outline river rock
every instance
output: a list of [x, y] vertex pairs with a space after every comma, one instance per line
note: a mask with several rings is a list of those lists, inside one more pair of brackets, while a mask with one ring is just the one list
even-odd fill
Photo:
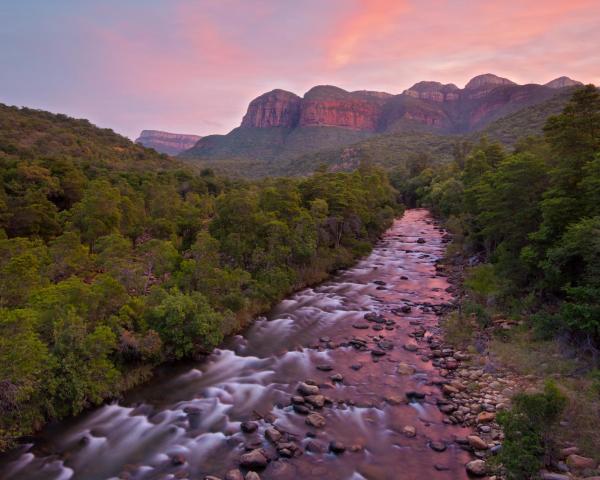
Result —
[[488, 448], [488, 444], [482, 439], [479, 436], [475, 435], [469, 435], [467, 438], [469, 445], [475, 449], [480, 450], [487, 450]]
[[233, 469], [233, 470], [228, 471], [225, 476], [225, 480], [244, 480], [244, 477], [241, 471], [237, 469]]
[[241, 430], [245, 433], [251, 433], [255, 432], [258, 428], [258, 424], [256, 422], [250, 421], [244, 421], [246, 422], [242, 422], [240, 426]]
[[208, 475], [204, 477], [204, 480], [222, 480], [220, 479], [222, 478], [218, 477], [212, 475]]
[[181, 454], [176, 454], [171, 457], [171, 464], [174, 466], [180, 466], [186, 463], [186, 458]]
[[437, 452], [443, 452], [445, 451], [447, 447], [445, 443], [440, 441], [432, 441], [429, 443], [429, 447], [433, 450]]
[[265, 436], [270, 442], [275, 443], [276, 443], [281, 439], [282, 435], [278, 430], [272, 427], [270, 427], [265, 430]]
[[410, 352], [414, 352], [418, 350], [418, 346], [416, 344], [412, 343], [408, 343], [403, 346], [403, 348], [406, 350]]
[[294, 404], [293, 406], [293, 410], [297, 413], [303, 415], [307, 415], [310, 413], [310, 409], [305, 405], [301, 404]]
[[580, 450], [577, 446], [570, 446], [572, 447], [567, 447], [559, 450], [558, 456], [559, 458], [564, 460], [570, 455], [574, 454], [578, 454]]
[[416, 429], [415, 427], [411, 425], [408, 425], [403, 427], [403, 433], [406, 437], [411, 438], [415, 437], [416, 435]]
[[477, 415], [476, 419], [477, 423], [488, 423], [494, 421], [496, 416], [495, 413], [489, 412], [482, 412]]
[[298, 388], [298, 392], [305, 396], [312, 395], [318, 395], [320, 390], [318, 386], [314, 385], [310, 385], [304, 382], [300, 382]]
[[250, 471], [246, 473], [245, 480], [261, 480], [259, 475], [255, 472], [254, 471]]
[[423, 238], [418, 238], [417, 241], [417, 243], [422, 244], [426, 243], [426, 240]]
[[321, 415], [316, 413], [312, 413], [307, 416], [305, 420], [306, 424], [308, 424], [308, 425], [316, 428], [320, 428], [324, 427], [326, 422], [324, 417]]
[[323, 407], [325, 403], [325, 397], [322, 395], [310, 395], [305, 397], [305, 401], [310, 404], [316, 408], [323, 408]]
[[241, 455], [240, 460], [240, 465], [244, 468], [252, 469], [257, 468], [264, 468], [267, 466], [268, 460], [264, 453], [261, 449], [255, 449], [247, 453]]
[[343, 382], [343, 375], [339, 373], [333, 374], [330, 378], [332, 382], [339, 383]]
[[342, 454], [346, 449], [345, 445], [343, 443], [333, 440], [335, 441], [330, 442], [329, 449], [332, 453], [338, 454]]
[[553, 472], [541, 471], [540, 476], [541, 480], [570, 480], [571, 478], [570, 476], [558, 473]]
[[576, 470], [590, 469], [594, 469], [597, 465], [595, 460], [591, 458], [586, 457], [575, 454], [572, 454], [567, 457], [566, 462], [569, 467]]
[[465, 467], [468, 473], [473, 476], [482, 477], [486, 475], [487, 467], [485, 461], [478, 459], [479, 460], [474, 460], [467, 463]]
[[356, 323], [352, 325], [353, 328], [358, 329], [368, 329], [369, 327], [369, 325], [365, 323]]
[[312, 439], [307, 441], [305, 446], [305, 450], [310, 452], [313, 453], [325, 453], [327, 450], [327, 446], [322, 442], [318, 440]]
[[415, 373], [415, 368], [408, 364], [403, 362], [399, 363], [397, 368], [397, 372], [402, 375], [411, 375]]

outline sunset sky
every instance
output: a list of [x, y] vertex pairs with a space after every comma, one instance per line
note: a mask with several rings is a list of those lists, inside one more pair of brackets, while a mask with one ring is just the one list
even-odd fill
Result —
[[421, 79], [456, 83], [460, 88], [475, 74], [492, 72], [520, 83], [544, 83], [560, 75], [600, 85], [600, 0], [417, 0], [0, 0], [0, 103], [34, 107], [90, 119], [94, 123], [134, 138], [142, 128], [196, 134], [225, 133], [238, 125], [249, 101], [263, 92], [279, 87], [302, 94], [315, 84], [333, 84], [349, 90], [366, 89], [399, 93]]

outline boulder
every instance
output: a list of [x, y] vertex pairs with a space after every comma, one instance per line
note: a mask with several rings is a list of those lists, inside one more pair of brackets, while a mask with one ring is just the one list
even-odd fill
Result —
[[478, 477], [482, 477], [486, 475], [487, 467], [485, 461], [478, 459], [479, 460], [474, 460], [467, 463], [465, 467], [468, 474]]
[[307, 416], [305, 420], [306, 424], [313, 427], [317, 428], [321, 428], [324, 427], [326, 422], [324, 417], [321, 415], [316, 413], [312, 413]]
[[267, 467], [268, 460], [264, 453], [261, 449], [255, 449], [240, 456], [240, 466], [250, 469], [263, 468]]

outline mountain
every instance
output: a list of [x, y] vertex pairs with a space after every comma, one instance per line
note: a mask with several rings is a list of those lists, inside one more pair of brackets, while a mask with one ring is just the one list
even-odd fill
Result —
[[153, 130], [143, 130], [140, 135], [135, 141], [137, 143], [156, 150], [157, 152], [175, 156], [180, 153], [193, 147], [202, 137], [195, 135], [170, 133], [168, 132]]
[[[261, 172], [274, 173], [297, 159], [320, 152], [326, 156], [371, 137], [384, 135], [406, 135], [412, 144], [422, 145], [424, 136], [475, 135], [497, 121], [527, 108], [543, 104], [580, 82], [562, 76], [545, 85], [533, 84], [520, 85], [508, 79], [489, 73], [474, 77], [461, 89], [455, 85], [431, 81], [419, 82], [397, 95], [374, 91], [347, 91], [331, 85], [314, 86], [301, 97], [291, 92], [277, 89], [261, 95], [250, 102], [240, 126], [226, 135], [212, 135], [202, 138], [191, 148], [180, 154], [181, 159], [208, 164], [218, 169], [219, 164], [262, 164]], [[556, 103], [563, 105], [561, 96]], [[543, 115], [543, 108], [536, 113]]]
[[545, 84], [546, 87], [557, 89], [568, 87], [577, 86], [582, 86], [583, 84], [582, 82], [576, 81], [570, 78], [565, 76], [561, 76]]

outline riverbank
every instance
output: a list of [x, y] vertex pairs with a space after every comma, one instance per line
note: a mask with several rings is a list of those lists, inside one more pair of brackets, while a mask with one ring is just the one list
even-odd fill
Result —
[[321, 285], [299, 291], [276, 306], [265, 318], [258, 320], [240, 335], [229, 339], [203, 361], [184, 371], [152, 381], [118, 404], [104, 406], [43, 433], [34, 442], [0, 463], [0, 473], [10, 469], [15, 478], [87, 480], [114, 478], [148, 480], [171, 475], [180, 478], [257, 478], [265, 480], [289, 480], [306, 477], [327, 480], [411, 480], [421, 478], [467, 480], [465, 465], [474, 458], [454, 440], [468, 437], [469, 429], [446, 422], [438, 404], [443, 397], [438, 386], [447, 382], [438, 374], [428, 340], [438, 331], [437, 313], [449, 309], [452, 298], [446, 278], [436, 275], [435, 264], [444, 254], [442, 234], [425, 210], [410, 210], [387, 231], [369, 256]]
[[473, 428], [473, 434], [464, 440], [483, 461], [478, 466], [482, 474], [491, 474], [490, 479], [504, 479], [506, 474], [497, 456], [502, 448], [504, 433], [497, 421], [497, 414], [511, 409], [511, 399], [518, 394], [534, 395], [544, 390], [544, 386], [549, 380], [557, 384], [560, 390], [568, 398], [568, 405], [558, 428], [553, 431], [551, 455], [546, 460], [546, 469], [540, 471], [539, 478], [548, 480], [599, 479], [598, 461], [600, 442], [598, 431], [600, 407], [600, 395], [590, 397], [589, 392], [594, 392], [593, 380], [580, 373], [585, 362], [577, 357], [568, 358], [558, 342], [536, 340], [530, 331], [524, 328], [524, 321], [496, 311], [489, 314], [489, 320], [483, 325], [476, 312], [472, 312], [472, 293], [464, 286], [465, 271], [477, 264], [477, 258], [467, 258], [460, 253], [460, 245], [454, 245], [436, 268], [446, 276], [455, 294], [454, 310], [445, 314], [441, 321], [443, 340], [459, 350], [460, 361], [453, 372], [441, 371], [442, 375], [452, 380], [442, 388], [447, 400], [439, 406], [448, 416], [448, 421]]

